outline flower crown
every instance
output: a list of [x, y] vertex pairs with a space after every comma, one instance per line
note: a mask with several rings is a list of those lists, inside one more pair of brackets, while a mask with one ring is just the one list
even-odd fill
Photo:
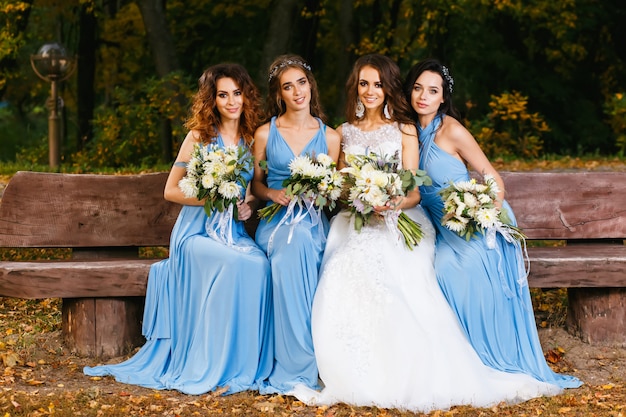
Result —
[[306, 63], [300, 60], [295, 60], [290, 59], [283, 61], [279, 64], [276, 65], [270, 70], [269, 75], [268, 81], [269, 83], [279, 70], [280, 69], [287, 67], [287, 66], [296, 64], [304, 68], [309, 71], [311, 71], [311, 66]]
[[448, 84], [448, 88], [451, 95], [453, 92], [454, 80], [452, 76], [450, 75], [449, 70], [447, 67], [442, 65], [442, 73], [444, 77], [447, 80]]

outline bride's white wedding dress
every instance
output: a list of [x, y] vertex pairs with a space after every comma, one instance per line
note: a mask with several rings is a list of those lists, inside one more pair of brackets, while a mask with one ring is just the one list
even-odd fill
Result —
[[[417, 206], [404, 212], [420, 224], [425, 235], [418, 247], [409, 251], [383, 223], [364, 226], [360, 232], [354, 230], [353, 218], [349, 212], [341, 212], [332, 221], [312, 310], [312, 329], [314, 346], [320, 377], [325, 387], [319, 392], [300, 385], [291, 393], [307, 404], [328, 405], [341, 402], [353, 405], [404, 409], [423, 412], [464, 404], [483, 407], [503, 402], [520, 402], [537, 396], [558, 394], [562, 390], [557, 386], [538, 381], [527, 375], [501, 372], [485, 366], [466, 339], [436, 280], [433, 264], [435, 231], [421, 207]], [[394, 123], [366, 133], [345, 123], [342, 127], [344, 153], [364, 153], [372, 151], [389, 155], [401, 150], [401, 133]]]

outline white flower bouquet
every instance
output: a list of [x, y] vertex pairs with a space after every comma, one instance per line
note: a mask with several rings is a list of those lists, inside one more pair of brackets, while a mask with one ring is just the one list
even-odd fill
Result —
[[[341, 194], [343, 183], [343, 177], [336, 169], [336, 164], [332, 158], [326, 154], [320, 153], [312, 157], [307, 155], [296, 157], [289, 163], [290, 177], [283, 181], [286, 195], [292, 198], [292, 203], [312, 204], [319, 209], [326, 207], [333, 210]], [[276, 202], [258, 210], [259, 217], [270, 222], [283, 206]], [[266, 161], [260, 161], [261, 168], [266, 169]]]
[[441, 221], [442, 225], [455, 232], [468, 241], [478, 232], [482, 234], [491, 231], [492, 236], [496, 231], [502, 233], [508, 241], [526, 239], [521, 229], [513, 225], [506, 210], [495, 205], [498, 193], [500, 189], [494, 177], [490, 175], [484, 175], [484, 183], [480, 183], [474, 179], [467, 181], [452, 182], [449, 186], [440, 192], [444, 203], [444, 215]]
[[[415, 172], [405, 169], [399, 169], [399, 159], [397, 153], [392, 157], [386, 156], [379, 156], [372, 152], [365, 154], [346, 154], [347, 167], [340, 171], [346, 175], [346, 182], [348, 186], [348, 195], [346, 203], [355, 216], [354, 223], [356, 231], [360, 231], [363, 225], [368, 223], [372, 214], [376, 214], [374, 207], [383, 206], [394, 198], [400, 196], [404, 196], [410, 191], [421, 185], [428, 185], [432, 183], [425, 171], [419, 170]], [[388, 210], [384, 215], [388, 227], [400, 232], [407, 247], [411, 249], [419, 243], [423, 235], [420, 225], [415, 222], [404, 213], [396, 210]]]
[[195, 197], [199, 200], [205, 200], [204, 207], [206, 214], [210, 217], [215, 209], [219, 212], [232, 211], [234, 219], [238, 219], [237, 202], [244, 197], [247, 186], [247, 182], [243, 175], [245, 173], [250, 173], [253, 168], [253, 159], [248, 149], [241, 146], [228, 146], [223, 148], [215, 144], [207, 146], [196, 144], [186, 168], [186, 176], [179, 181], [178, 186], [186, 197]]

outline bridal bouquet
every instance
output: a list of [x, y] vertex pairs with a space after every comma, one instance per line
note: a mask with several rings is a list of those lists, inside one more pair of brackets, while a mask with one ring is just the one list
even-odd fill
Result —
[[219, 212], [232, 211], [233, 217], [238, 218], [237, 203], [242, 197], [248, 183], [242, 174], [251, 172], [253, 165], [252, 156], [246, 147], [238, 146], [228, 146], [224, 148], [214, 144], [207, 147], [200, 144], [196, 144], [191, 154], [191, 158], [186, 167], [186, 176], [179, 181], [178, 186], [186, 197], [195, 197], [200, 200], [206, 199], [204, 205], [205, 212], [210, 218], [214, 209]]
[[[346, 179], [348, 190], [347, 204], [355, 217], [355, 230], [360, 231], [363, 225], [368, 223], [372, 214], [375, 214], [374, 207], [383, 206], [397, 196], [404, 196], [410, 191], [421, 185], [428, 185], [432, 183], [425, 171], [419, 170], [415, 173], [406, 169], [399, 169], [399, 159], [397, 153], [393, 156], [380, 156], [372, 152], [365, 154], [346, 154], [347, 167], [342, 169], [341, 172], [347, 174]], [[404, 239], [406, 245], [410, 250], [419, 243], [423, 235], [420, 225], [403, 213], [394, 210], [384, 213], [385, 221], [389, 227], [399, 231]]]
[[[321, 153], [312, 157], [307, 155], [295, 157], [289, 164], [290, 176], [282, 182], [286, 190], [286, 195], [292, 198], [292, 204], [314, 205], [319, 209], [326, 207], [333, 210], [341, 194], [343, 183], [343, 177], [336, 169], [336, 164], [332, 158], [326, 154]], [[276, 202], [258, 210], [259, 217], [270, 221], [283, 206]], [[266, 161], [260, 161], [261, 168], [266, 169]]]
[[506, 210], [498, 208], [495, 203], [500, 188], [492, 175], [484, 175], [484, 183], [479, 183], [474, 179], [452, 183], [440, 193], [444, 202], [444, 215], [441, 222], [444, 226], [460, 235], [469, 241], [475, 233], [479, 232], [483, 234], [488, 233], [495, 237], [495, 232], [501, 232], [508, 241], [526, 239], [521, 229], [513, 225]]

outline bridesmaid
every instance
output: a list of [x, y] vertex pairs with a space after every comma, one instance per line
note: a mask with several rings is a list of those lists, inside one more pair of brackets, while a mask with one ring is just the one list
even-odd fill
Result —
[[[256, 241], [267, 254], [271, 265], [274, 316], [275, 350], [274, 369], [261, 393], [289, 393], [296, 383], [318, 389], [318, 372], [315, 359], [311, 334], [311, 313], [313, 298], [318, 282], [318, 274], [328, 229], [328, 221], [324, 214], [318, 216], [296, 205], [292, 213], [287, 210], [290, 201], [281, 183], [290, 176], [289, 163], [294, 157], [303, 155], [328, 154], [335, 162], [339, 158], [340, 138], [337, 132], [324, 124], [317, 86], [309, 65], [298, 55], [284, 55], [277, 58], [270, 67], [269, 76], [268, 113], [270, 120], [256, 130], [254, 146], [255, 168], [251, 192], [260, 199], [285, 206], [269, 221], [261, 220], [256, 233]], [[259, 161], [267, 161], [267, 172], [260, 168]]]
[[477, 234], [469, 241], [442, 225], [443, 201], [439, 193], [452, 182], [468, 181], [470, 177], [467, 165], [483, 175], [492, 175], [500, 188], [497, 204], [506, 209], [514, 222], [513, 212], [505, 199], [504, 183], [471, 134], [459, 121], [458, 113], [452, 105], [453, 79], [447, 67], [433, 59], [427, 59], [411, 67], [404, 84], [405, 94], [412, 107], [417, 124], [420, 143], [420, 168], [426, 170], [433, 181], [432, 186], [421, 186], [422, 205], [430, 215], [437, 230], [435, 266], [438, 281], [449, 303], [455, 312], [466, 335], [484, 363], [493, 368], [507, 372], [528, 374], [539, 380], [567, 388], [579, 387], [582, 383], [576, 377], [554, 373], [546, 363], [539, 340], [524, 265], [522, 249], [518, 242], [508, 242], [498, 232], [494, 249], [488, 247], [485, 235]]
[[[246, 390], [256, 390], [272, 371], [273, 341], [271, 321], [271, 291], [269, 263], [265, 255], [247, 234], [243, 222], [252, 216], [255, 199], [243, 189], [238, 204], [238, 219], [232, 219], [232, 242], [217, 238], [219, 234], [210, 228], [217, 213], [207, 217], [203, 208], [204, 201], [186, 197], [177, 184], [186, 175], [186, 167], [195, 144], [224, 146], [235, 145], [249, 147], [259, 119], [259, 94], [246, 70], [238, 64], [220, 64], [208, 68], [199, 79], [199, 89], [193, 100], [191, 117], [187, 120], [188, 132], [167, 180], [164, 195], [167, 200], [181, 204], [182, 208], [171, 235], [169, 258], [152, 265], [149, 274], [143, 325], [143, 333], [147, 340], [143, 347], [131, 358], [119, 364], [85, 367], [84, 374], [95, 376], [113, 375], [117, 381], [157, 389], [173, 389], [189, 394], [201, 394], [218, 389], [230, 394]], [[252, 178], [252, 165], [247, 180]]]

